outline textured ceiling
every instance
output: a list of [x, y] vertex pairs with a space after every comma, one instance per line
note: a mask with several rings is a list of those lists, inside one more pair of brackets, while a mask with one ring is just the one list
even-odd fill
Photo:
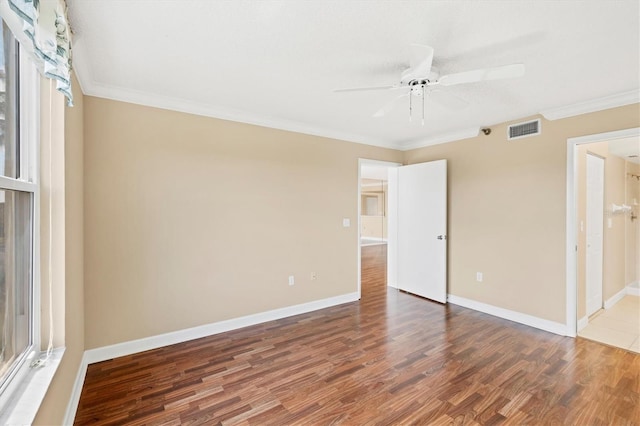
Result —
[[607, 142], [608, 144], [609, 152], [614, 155], [624, 159], [626, 161], [632, 162], [640, 165], [640, 137], [630, 137]]
[[[66, 0], [75, 36], [74, 55], [75, 66], [85, 94], [360, 142], [404, 149], [477, 135], [477, 128], [549, 111], [550, 118], [557, 108], [594, 101], [610, 106], [637, 101], [640, 84], [640, 4], [637, 0], [537, 1], [335, 1], [91, 0]], [[524, 78], [483, 82], [444, 88], [470, 103], [466, 108], [452, 112], [427, 99], [425, 126], [420, 124], [420, 104], [414, 106], [414, 121], [408, 121], [408, 103], [401, 103], [385, 117], [373, 118], [372, 114], [399, 93], [393, 91], [344, 93], [332, 93], [332, 88], [395, 84], [408, 64], [411, 43], [428, 44], [435, 49], [434, 64], [442, 74], [520, 62], [527, 66]]]

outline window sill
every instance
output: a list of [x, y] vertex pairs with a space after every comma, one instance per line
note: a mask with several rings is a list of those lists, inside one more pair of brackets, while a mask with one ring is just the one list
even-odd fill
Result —
[[65, 348], [60, 348], [53, 351], [51, 356], [47, 364], [41, 367], [30, 368], [28, 372], [22, 381], [0, 416], [0, 424], [5, 425], [27, 425], [32, 423], [37, 413], [62, 358]]

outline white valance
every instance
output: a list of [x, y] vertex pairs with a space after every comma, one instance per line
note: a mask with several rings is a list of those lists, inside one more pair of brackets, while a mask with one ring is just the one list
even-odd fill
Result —
[[0, 15], [10, 28], [25, 50], [33, 57], [40, 72], [46, 77], [56, 80], [56, 88], [66, 96], [68, 105], [72, 105], [71, 79], [70, 75], [72, 66], [71, 55], [71, 33], [67, 17], [65, 0], [0, 0]]

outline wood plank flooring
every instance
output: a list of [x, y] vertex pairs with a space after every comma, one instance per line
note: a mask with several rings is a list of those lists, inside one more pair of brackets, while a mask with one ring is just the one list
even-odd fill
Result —
[[75, 424], [234, 425], [314, 425], [497, 424], [640, 425], [640, 355], [585, 340], [558, 336], [453, 305], [445, 306], [384, 287], [386, 246], [363, 247], [363, 288], [361, 301], [90, 365], [82, 392]]

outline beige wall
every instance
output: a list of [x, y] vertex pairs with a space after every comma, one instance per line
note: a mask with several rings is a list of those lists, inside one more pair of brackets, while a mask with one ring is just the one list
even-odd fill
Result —
[[362, 215], [361, 218], [361, 236], [364, 237], [386, 239], [387, 237], [387, 216], [366, 216]]
[[[54, 180], [54, 244], [58, 250], [54, 259], [54, 265], [58, 265], [54, 291], [56, 295], [54, 310], [57, 319], [54, 330], [56, 346], [67, 346], [64, 356], [33, 424], [42, 425], [62, 424], [67, 405], [84, 350], [83, 242], [83, 95], [74, 77], [74, 108], [65, 108], [63, 97], [55, 91], [52, 103], [55, 121], [61, 131], [54, 133]], [[43, 151], [41, 156], [43, 164], [42, 202], [41, 211], [43, 230], [42, 235], [43, 284], [46, 280], [46, 252], [48, 229], [48, 191], [46, 182], [48, 174], [48, 142], [43, 140]], [[43, 81], [42, 87], [43, 97], [43, 118], [48, 115], [49, 82]], [[43, 341], [46, 342], [48, 326], [47, 315], [43, 315]], [[47, 294], [43, 294], [42, 302], [46, 309]]]
[[589, 153], [597, 155], [603, 158], [605, 162], [605, 167], [603, 249], [603, 302], [612, 297], [626, 286], [625, 278], [626, 260], [626, 241], [628, 216], [621, 214], [612, 214], [612, 203], [622, 205], [625, 201], [626, 161], [609, 153], [608, 142], [578, 145], [576, 158], [577, 186], [576, 191], [577, 213], [576, 230], [578, 250], [577, 252], [578, 318], [582, 318], [586, 313], [586, 231], [587, 227], [586, 200], [586, 157]]
[[[506, 124], [491, 126], [493, 130], [490, 135], [408, 151], [404, 160], [408, 164], [441, 159], [448, 159], [449, 208], [448, 217], [449, 237], [448, 268], [449, 292], [458, 296], [561, 323], [565, 323], [566, 297], [566, 154], [568, 138], [640, 126], [640, 107], [637, 104], [555, 121], [542, 120], [542, 135], [513, 141], [506, 140]], [[475, 281], [476, 272], [484, 272], [484, 281], [480, 284]]]
[[364, 213], [364, 196], [375, 196], [378, 198], [377, 209], [378, 215], [362, 215], [360, 219], [360, 224], [361, 236], [386, 239], [387, 237], [387, 210], [388, 206], [387, 187], [387, 183], [384, 181], [362, 178], [361, 183], [362, 210]]
[[[358, 157], [400, 162], [403, 154], [396, 151], [95, 98], [85, 97], [85, 143], [85, 344], [89, 349], [349, 293], [357, 291], [357, 226]], [[351, 218], [352, 227], [342, 228], [342, 218]], [[289, 274], [297, 277], [294, 287], [287, 284]], [[317, 272], [317, 281], [310, 281], [310, 272]]]

